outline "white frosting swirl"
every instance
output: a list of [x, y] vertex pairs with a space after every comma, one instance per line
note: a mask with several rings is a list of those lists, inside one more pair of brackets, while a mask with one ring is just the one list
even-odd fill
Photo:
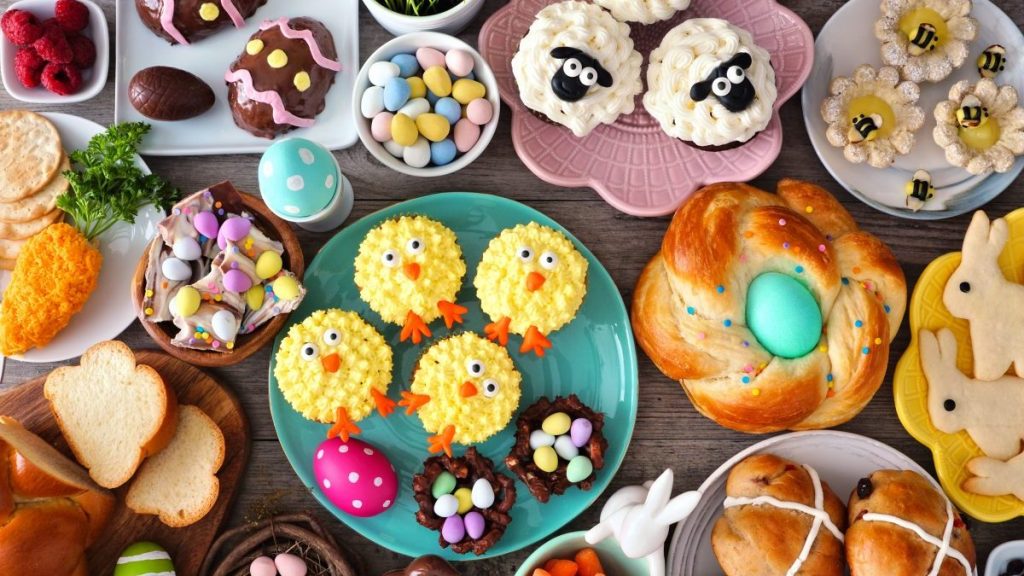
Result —
[[[640, 75], [642, 56], [634, 49], [628, 25], [617, 21], [607, 12], [594, 4], [576, 1], [568, 1], [550, 5], [540, 11], [512, 60], [513, 72], [518, 85], [521, 99], [526, 106], [571, 129], [577, 137], [585, 136], [601, 123], [612, 123], [622, 114], [631, 113], [634, 109], [634, 97], [643, 90]], [[585, 97], [575, 102], [564, 101], [554, 94], [550, 81], [562, 65], [562, 60], [552, 57], [550, 53], [556, 47], [578, 48], [597, 61], [612, 75], [612, 87], [592, 86]]]
[[[768, 52], [755, 44], [750, 33], [722, 19], [689, 19], [668, 32], [658, 48], [651, 53], [648, 71], [648, 91], [642, 100], [648, 112], [659, 121], [663, 130], [672, 137], [691, 142], [698, 146], [718, 146], [747, 141], [766, 128], [773, 114], [773, 106], [777, 97], [775, 77]], [[748, 52], [752, 58], [752, 65], [744, 72], [755, 88], [756, 98], [746, 109], [739, 112], [731, 112], [713, 96], [696, 103], [690, 96], [690, 87], [702, 81], [718, 66], [740, 52]]]
[[615, 19], [626, 22], [637, 22], [645, 24], [650, 24], [654, 22], [671, 18], [676, 12], [688, 9], [691, 0], [594, 0], [595, 3], [609, 10]]

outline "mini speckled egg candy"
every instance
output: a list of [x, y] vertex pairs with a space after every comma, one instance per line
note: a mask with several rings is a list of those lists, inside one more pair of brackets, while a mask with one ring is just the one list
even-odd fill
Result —
[[249, 576], [277, 576], [277, 568], [273, 559], [266, 556], [260, 556], [253, 560], [249, 569]]
[[280, 576], [307, 576], [308, 567], [303, 559], [293, 554], [287, 553], [283, 553], [277, 555], [274, 559], [274, 563]]
[[470, 120], [473, 124], [480, 126], [486, 125], [493, 117], [493, 107], [490, 102], [484, 98], [478, 98], [471, 101], [466, 108], [466, 118]]
[[451, 163], [455, 158], [458, 152], [454, 141], [450, 139], [446, 139], [441, 141], [430, 144], [430, 162], [437, 166], [443, 166]]
[[416, 52], [415, 56], [421, 68], [425, 70], [433, 66], [445, 66], [445, 54], [436, 49], [428, 47], [421, 47]]
[[372, 85], [382, 87], [392, 78], [399, 76], [400, 72], [400, 67], [390, 61], [379, 61], [372, 64], [368, 71], [368, 78]]
[[197, 213], [193, 220], [193, 223], [197, 232], [207, 238], [217, 238], [220, 224], [213, 212], [207, 211]]
[[339, 438], [331, 438], [321, 443], [314, 454], [313, 468], [318, 490], [338, 508], [351, 515], [361, 517], [375, 516], [388, 510], [394, 502], [398, 492], [398, 478], [390, 461], [379, 449], [359, 439], [350, 438], [346, 443]]
[[372, 118], [376, 115], [385, 110], [384, 97], [384, 88], [379, 86], [371, 86], [364, 91], [360, 101], [360, 112], [366, 118]]
[[123, 551], [118, 559], [117, 564], [113, 572], [113, 576], [142, 576], [158, 574], [162, 576], [174, 576], [175, 572], [174, 566], [169, 554], [164, 548], [154, 542], [137, 542], [129, 546]]
[[457, 49], [451, 49], [445, 55], [445, 63], [449, 71], [457, 77], [464, 77], [470, 74], [473, 70], [475, 63], [472, 55], [465, 50]]
[[468, 119], [462, 118], [455, 126], [453, 131], [454, 141], [458, 151], [463, 153], [467, 152], [473, 148], [479, 140], [481, 132], [480, 127], [475, 124]]
[[351, 185], [341, 172], [337, 162], [329, 150], [317, 143], [304, 138], [288, 138], [275, 143], [268, 148], [261, 159], [258, 170], [258, 178], [261, 194], [268, 207], [278, 216], [313, 231], [326, 231], [337, 227], [346, 219], [351, 210], [352, 200]]
[[398, 67], [400, 76], [404, 78], [409, 78], [419, 72], [420, 66], [414, 54], [401, 53], [392, 57], [390, 61]]
[[391, 122], [393, 121], [394, 115], [388, 112], [382, 112], [372, 118], [371, 125], [371, 134], [376, 141], [382, 143], [391, 140]]

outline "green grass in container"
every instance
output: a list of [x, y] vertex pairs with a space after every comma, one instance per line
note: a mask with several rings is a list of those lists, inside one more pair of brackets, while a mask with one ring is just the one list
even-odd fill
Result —
[[467, 0], [376, 0], [382, 5], [395, 12], [411, 16], [428, 16], [441, 13], [449, 10]]

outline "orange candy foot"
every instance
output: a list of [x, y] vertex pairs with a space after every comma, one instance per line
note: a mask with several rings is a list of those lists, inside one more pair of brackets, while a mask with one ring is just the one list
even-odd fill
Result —
[[438, 302], [438, 308], [441, 312], [443, 316], [445, 324], [448, 329], [452, 329], [454, 325], [463, 323], [462, 315], [467, 313], [468, 309], [454, 303], [442, 300]]
[[519, 351], [524, 354], [532, 352], [539, 357], [545, 356], [545, 349], [550, 349], [552, 344], [536, 327], [531, 325], [528, 329], [525, 335]]
[[336, 437], [340, 437], [346, 443], [352, 435], [361, 433], [361, 429], [352, 422], [349, 417], [345, 408], [339, 407], [336, 412], [336, 420], [328, 432], [326, 437], [329, 439]]
[[509, 317], [502, 317], [499, 321], [490, 323], [485, 326], [485, 333], [490, 341], [497, 341], [501, 346], [506, 346], [508, 342], [509, 327], [511, 320]]
[[377, 409], [382, 417], [386, 418], [393, 413], [397, 404], [383, 393], [374, 388], [370, 390]]
[[449, 425], [439, 434], [428, 438], [429, 452], [433, 454], [443, 451], [447, 456], [452, 457], [451, 443], [453, 440], [455, 432], [455, 426]]
[[402, 400], [398, 402], [398, 405], [406, 408], [405, 415], [411, 415], [422, 406], [428, 403], [431, 399], [429, 395], [421, 395], [406, 391], [401, 391]]
[[410, 310], [407, 315], [406, 321], [400, 335], [400, 341], [403, 342], [412, 339], [413, 344], [419, 344], [424, 337], [429, 338], [433, 335], [420, 316]]

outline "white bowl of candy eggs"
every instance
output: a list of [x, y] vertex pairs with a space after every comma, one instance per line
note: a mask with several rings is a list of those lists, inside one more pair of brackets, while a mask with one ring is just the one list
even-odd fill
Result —
[[369, 57], [360, 70], [355, 82], [353, 102], [357, 131], [361, 142], [377, 160], [395, 171], [412, 176], [433, 177], [451, 174], [472, 163], [486, 148], [495, 133], [500, 113], [499, 89], [492, 70], [476, 50], [458, 38], [435, 32], [417, 32], [398, 37], [384, 44]]

